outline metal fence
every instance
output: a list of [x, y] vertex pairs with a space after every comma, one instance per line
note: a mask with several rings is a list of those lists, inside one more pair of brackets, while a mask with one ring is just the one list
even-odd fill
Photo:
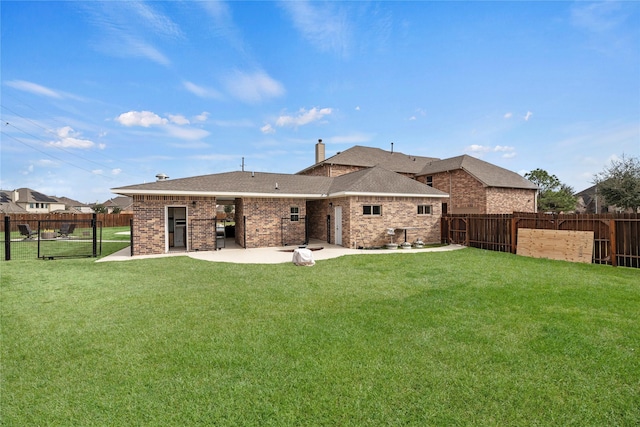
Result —
[[594, 240], [593, 263], [640, 268], [640, 214], [551, 214], [515, 213], [513, 214], [450, 214], [442, 216], [441, 231], [442, 242], [462, 244], [467, 246], [496, 251], [516, 253], [517, 247], [517, 233], [519, 228], [584, 231], [594, 231]]
[[97, 257], [102, 253], [101, 241], [102, 223], [95, 218], [66, 220], [54, 219], [13, 221], [11, 217], [5, 216], [3, 224], [4, 243], [0, 251], [0, 260], [4, 261], [36, 258], [47, 259], [62, 258]]

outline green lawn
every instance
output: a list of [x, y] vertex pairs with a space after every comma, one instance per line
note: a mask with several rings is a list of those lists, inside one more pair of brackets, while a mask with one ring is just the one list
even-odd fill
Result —
[[[93, 250], [92, 240], [93, 230], [89, 228], [76, 228], [70, 238], [42, 239], [38, 242], [37, 236], [32, 239], [24, 239], [18, 231], [12, 232], [10, 237], [13, 241], [11, 245], [11, 261], [22, 260], [28, 260], [38, 258], [39, 253], [41, 258], [51, 256], [55, 258], [66, 257], [91, 257]], [[129, 246], [130, 240], [129, 227], [106, 227], [97, 229], [98, 243], [97, 251], [99, 256], [102, 248], [102, 256]], [[0, 262], [4, 262], [5, 258], [4, 234], [2, 234], [2, 241], [0, 245]], [[40, 252], [38, 252], [38, 243], [40, 247]]]
[[145, 426], [191, 425], [320, 426], [479, 425], [638, 426], [640, 420], [640, 270], [596, 265], [571, 264], [466, 248], [455, 252], [350, 256], [317, 262], [315, 266], [220, 264], [179, 257], [96, 264], [92, 259], [13, 261], [1, 264], [1, 376], [0, 409], [2, 425]]

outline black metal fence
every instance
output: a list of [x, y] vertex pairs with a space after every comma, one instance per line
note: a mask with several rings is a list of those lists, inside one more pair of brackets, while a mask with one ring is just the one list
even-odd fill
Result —
[[95, 257], [100, 256], [102, 249], [101, 241], [102, 223], [95, 216], [91, 219], [57, 219], [12, 221], [10, 216], [5, 216], [3, 224], [4, 228], [4, 243], [0, 251], [0, 260], [4, 261], [39, 258], [43, 259], [66, 258]]

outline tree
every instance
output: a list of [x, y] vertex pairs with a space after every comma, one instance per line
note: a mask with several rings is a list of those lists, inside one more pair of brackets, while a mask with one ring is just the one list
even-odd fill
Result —
[[120, 208], [122, 207], [117, 206], [113, 207], [113, 208], [111, 213], [114, 214], [120, 214], [122, 209]]
[[630, 209], [637, 213], [640, 208], [640, 158], [626, 157], [623, 155], [621, 159], [612, 160], [610, 166], [600, 173], [595, 175], [595, 183], [597, 187], [597, 191], [604, 197], [606, 204], [615, 206], [621, 210]]
[[550, 175], [547, 171], [538, 168], [524, 175], [524, 176], [539, 187], [539, 194], [537, 204], [538, 210], [542, 212], [559, 212], [574, 211], [577, 203], [573, 188], [561, 182], [556, 175]]
[[96, 204], [93, 206], [94, 212], [102, 214], [104, 214], [108, 213], [108, 211], [106, 207], [102, 204]]

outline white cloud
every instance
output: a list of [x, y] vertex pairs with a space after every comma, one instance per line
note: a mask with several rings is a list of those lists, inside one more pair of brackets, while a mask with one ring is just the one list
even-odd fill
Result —
[[88, 12], [90, 21], [101, 31], [100, 40], [94, 43], [95, 47], [110, 55], [121, 57], [145, 58], [162, 65], [170, 65], [170, 60], [152, 44], [151, 39], [159, 37], [173, 39], [182, 37], [182, 33], [177, 25], [164, 15], [150, 6], [150, 3], [134, 2], [81, 2], [81, 7]]
[[527, 121], [532, 117], [533, 113], [529, 111], [528, 111], [524, 117], [524, 120]]
[[171, 125], [167, 125], [165, 129], [168, 133], [170, 135], [177, 138], [185, 140], [196, 140], [204, 138], [210, 134], [208, 131], [202, 129], [194, 128], [188, 128]]
[[56, 130], [56, 132], [58, 139], [50, 142], [50, 145], [66, 148], [81, 148], [85, 149], [93, 147], [95, 145], [93, 141], [79, 138], [81, 133], [75, 132], [70, 126], [66, 126]]
[[184, 81], [183, 86], [186, 90], [201, 98], [221, 99], [222, 95], [217, 90], [210, 88], [204, 87], [188, 81]]
[[497, 145], [492, 147], [490, 146], [486, 146], [475, 144], [473, 144], [467, 147], [466, 147], [465, 151], [482, 156], [487, 153], [505, 153], [500, 157], [507, 158], [512, 158], [516, 156], [515, 147], [509, 146], [505, 146]]
[[202, 112], [202, 113], [194, 117], [194, 120], [198, 122], [203, 122], [207, 121], [210, 114], [211, 113], [206, 112]]
[[360, 111], [360, 106], [356, 106], [355, 109], [356, 111]]
[[225, 80], [225, 84], [228, 91], [235, 97], [243, 102], [252, 103], [258, 103], [271, 98], [282, 96], [285, 92], [284, 88], [281, 83], [275, 80], [265, 73], [261, 71], [250, 73], [246, 73], [237, 71], [229, 75]]
[[416, 116], [415, 115], [408, 118], [410, 119], [407, 120], [413, 121], [417, 120]]
[[116, 169], [112, 169], [111, 172], [112, 175], [119, 175], [122, 171], [122, 169], [118, 168], [114, 168]]
[[282, 127], [287, 126], [293, 126], [293, 127], [305, 125], [322, 119], [324, 117], [332, 113], [332, 108], [325, 108], [319, 109], [315, 107], [307, 111], [308, 110], [301, 108], [296, 116], [284, 115], [279, 117], [276, 121], [276, 126]]
[[330, 138], [326, 142], [340, 144], [356, 144], [368, 142], [373, 139], [373, 135], [369, 134], [359, 133], [353, 133], [348, 135], [335, 136]]
[[512, 118], [513, 114], [510, 112], [506, 112], [508, 113], [505, 113], [503, 117], [506, 119], [508, 119]]
[[190, 124], [190, 122], [187, 118], [182, 115], [173, 115], [169, 114], [168, 116], [170, 122], [179, 125], [185, 125]]
[[624, 20], [625, 16], [621, 11], [621, 7], [620, 2], [608, 1], [602, 2], [579, 2], [573, 5], [571, 12], [571, 21], [573, 25], [590, 31], [600, 33], [611, 29], [615, 27]]
[[266, 124], [260, 128], [261, 132], [265, 134], [272, 134], [276, 132], [276, 130], [270, 125], [272, 124]]
[[148, 111], [130, 111], [126, 113], [123, 113], [115, 119], [116, 121], [125, 126], [129, 127], [136, 126], [149, 127], [155, 125], [163, 125], [167, 124], [168, 120], [166, 118], [162, 118], [156, 114], [152, 112]]
[[349, 50], [350, 30], [346, 12], [343, 11], [339, 2], [333, 2], [319, 3], [307, 1], [291, 1], [287, 2], [282, 2], [283, 7], [288, 11], [295, 27], [309, 42], [321, 51], [330, 52], [334, 52], [346, 56]]
[[38, 84], [22, 80], [13, 80], [5, 83], [6, 85], [19, 90], [32, 93], [38, 95], [59, 99], [63, 98], [63, 95], [59, 92], [40, 85]]

